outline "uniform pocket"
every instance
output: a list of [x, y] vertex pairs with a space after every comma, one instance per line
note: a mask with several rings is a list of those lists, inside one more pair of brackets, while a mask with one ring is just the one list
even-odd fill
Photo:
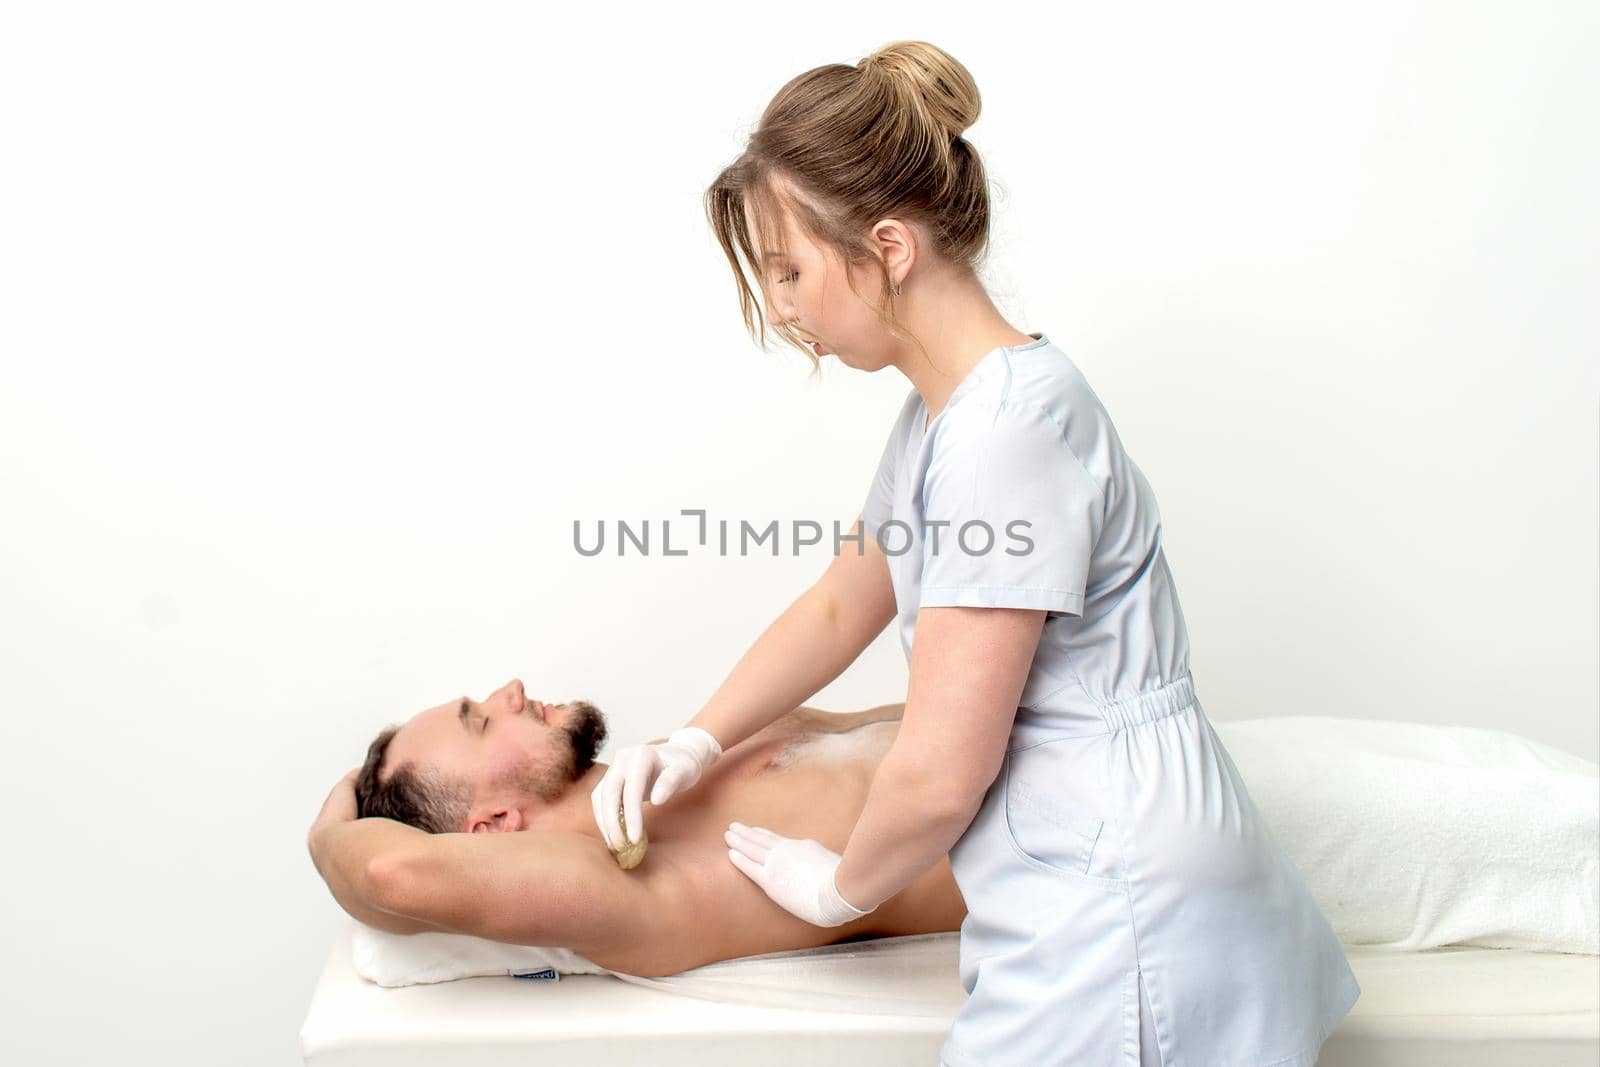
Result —
[[1065, 775], [1072, 773], [1071, 759], [1052, 742], [1008, 752], [1004, 765], [1006, 832], [1012, 846], [1021, 858], [1040, 868], [1113, 889], [1123, 884], [1121, 879], [1102, 876], [1102, 872], [1115, 866], [1114, 857], [1096, 855], [1103, 846], [1105, 823], [1096, 813], [1070, 799]]

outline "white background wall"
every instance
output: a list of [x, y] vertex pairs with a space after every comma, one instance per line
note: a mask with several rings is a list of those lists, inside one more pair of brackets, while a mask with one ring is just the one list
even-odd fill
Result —
[[[950, 50], [978, 79], [985, 109], [971, 133], [996, 186], [992, 293], [1015, 326], [1048, 334], [1087, 374], [1156, 490], [1193, 643], [1195, 681], [1214, 720], [1310, 713], [1503, 728], [1594, 758], [1597, 750], [1597, 529], [1600, 243], [1595, 4], [1511, 2], [1161, 5], [702, 5], [557, 13], [521, 4], [8, 5], [0, 16], [0, 509], [0, 634], [5, 652], [0, 778], [8, 819], [4, 1061], [284, 1064], [341, 914], [308, 862], [303, 836], [327, 790], [381, 726], [463, 691], [481, 696], [515, 673], [538, 698], [595, 700], [623, 743], [662, 733], [692, 716], [750, 642], [827, 564], [825, 546], [794, 557], [581, 558], [571, 547], [572, 520], [665, 518], [695, 506], [732, 521], [852, 520], [907, 382], [829, 364], [817, 383], [798, 354], [762, 353], [746, 338], [700, 196], [786, 79], [822, 62], [852, 62], [891, 39], [920, 36]], [[814, 703], [843, 711], [904, 698], [905, 665], [890, 632]]]

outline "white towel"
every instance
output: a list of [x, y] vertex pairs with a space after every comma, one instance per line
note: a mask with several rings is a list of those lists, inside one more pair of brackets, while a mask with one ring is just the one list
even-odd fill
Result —
[[1511, 733], [1496, 730], [1334, 717], [1299, 716], [1213, 723], [1252, 797], [1343, 943], [1413, 950], [1454, 944], [1600, 954], [1600, 765]]

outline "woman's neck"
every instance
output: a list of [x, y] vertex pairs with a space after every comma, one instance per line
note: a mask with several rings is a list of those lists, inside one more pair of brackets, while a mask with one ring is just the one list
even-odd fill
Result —
[[929, 425], [945, 407], [952, 393], [984, 357], [997, 348], [1027, 344], [1035, 339], [1006, 322], [979, 280], [969, 272], [926, 273], [908, 280], [905, 295], [895, 300], [898, 321], [923, 345], [907, 344], [891, 361], [911, 383], [924, 400]]

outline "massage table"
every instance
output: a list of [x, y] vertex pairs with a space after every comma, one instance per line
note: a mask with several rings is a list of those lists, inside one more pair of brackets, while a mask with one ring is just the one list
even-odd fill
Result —
[[[555, 981], [529, 981], [505, 975], [385, 988], [360, 977], [352, 963], [352, 921], [341, 929], [318, 982], [299, 1039], [307, 1067], [502, 1067], [565, 1063], [596, 1067], [649, 1063], [653, 1067], [715, 1067], [721, 1065], [864, 1067], [936, 1067], [939, 1047], [965, 995], [957, 976], [957, 934], [918, 935], [948, 962], [907, 976], [894, 993], [918, 1002], [920, 1014], [891, 1015], [793, 1009], [704, 999], [628, 982], [608, 974], [565, 974]], [[1454, 946], [1415, 952], [1346, 946], [1363, 995], [1323, 1047], [1318, 1067], [1593, 1067], [1600, 1062], [1600, 956]], [[870, 951], [874, 942], [855, 942], [851, 947]]]

